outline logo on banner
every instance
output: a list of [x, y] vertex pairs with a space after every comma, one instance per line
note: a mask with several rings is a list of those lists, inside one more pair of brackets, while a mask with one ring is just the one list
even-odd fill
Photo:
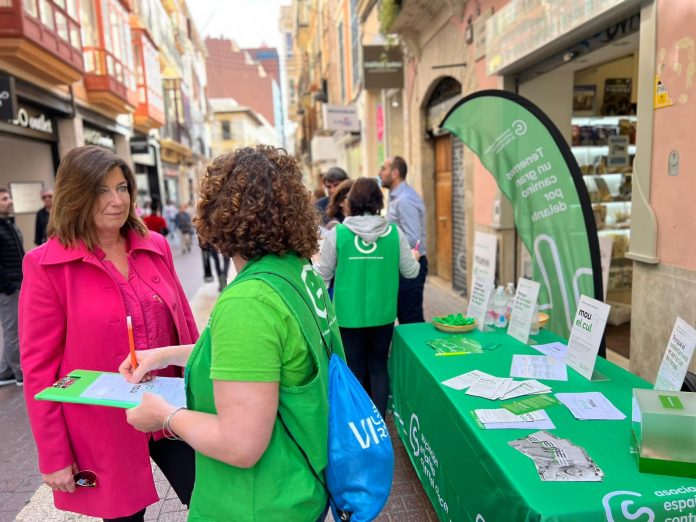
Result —
[[356, 235], [354, 241], [355, 246], [358, 251], [364, 254], [370, 254], [374, 252], [377, 248], [377, 242], [371, 243], [366, 243], [363, 239]]
[[625, 499], [619, 502], [620, 509], [619, 518], [615, 517], [610, 501], [616, 497], [625, 496], [642, 497], [640, 493], [629, 491], [615, 491], [604, 495], [602, 502], [608, 522], [636, 521], [645, 522], [654, 522], [655, 518], [654, 512], [649, 507], [641, 507], [633, 512], [631, 509], [635, 503], [633, 499]]
[[414, 412], [411, 417], [409, 429], [409, 437], [414, 457], [417, 457], [420, 453], [420, 444], [418, 439], [419, 429], [419, 420], [416, 414]]
[[527, 131], [527, 123], [522, 120], [518, 119], [518, 120], [513, 121], [512, 126], [515, 135], [519, 136], [523, 136]]
[[326, 319], [328, 315], [326, 309], [323, 305], [323, 287], [319, 284], [317, 276], [311, 265], [304, 265], [301, 278], [306, 287], [307, 293], [311, 301], [315, 311], [319, 317]]

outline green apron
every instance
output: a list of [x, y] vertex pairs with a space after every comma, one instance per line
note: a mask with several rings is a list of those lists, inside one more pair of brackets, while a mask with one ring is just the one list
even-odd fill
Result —
[[395, 225], [390, 224], [387, 232], [374, 243], [366, 243], [357, 235], [344, 225], [336, 225], [336, 240], [337, 260], [334, 284], [334, 298], [339, 326], [347, 328], [358, 328], [387, 325], [395, 321], [397, 313], [397, 301], [399, 282], [399, 257], [400, 253], [398, 231]]
[[[269, 445], [255, 466], [248, 469], [234, 467], [196, 452], [196, 478], [189, 516], [190, 521], [214, 520], [242, 522], [251, 521], [315, 521], [327, 503], [326, 491], [313, 474], [296, 444], [291, 440], [277, 417]], [[323, 332], [327, 344], [343, 358], [343, 350], [334, 312], [321, 279], [307, 262], [291, 253], [281, 257], [270, 255], [249, 262], [219, 298], [218, 304], [233, 296], [235, 285], [250, 279], [261, 279], [278, 293], [297, 320], [318, 369], [315, 377], [308, 384], [291, 388], [279, 387], [279, 412], [291, 432], [308, 457], [315, 471], [321, 475], [327, 464], [328, 426], [328, 359], [319, 329]], [[189, 359], [185, 374], [188, 409], [215, 414], [213, 382], [210, 378], [211, 354], [210, 327], [206, 326]]]

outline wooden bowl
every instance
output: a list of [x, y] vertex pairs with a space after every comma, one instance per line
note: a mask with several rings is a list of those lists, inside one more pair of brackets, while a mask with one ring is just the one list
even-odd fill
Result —
[[473, 323], [468, 325], [458, 326], [449, 325], [441, 323], [435, 321], [431, 321], [435, 328], [443, 332], [452, 333], [464, 333], [469, 332], [475, 329], [476, 325], [476, 321]]
[[539, 312], [539, 327], [541, 327], [545, 326], [548, 322], [550, 317], [547, 313]]

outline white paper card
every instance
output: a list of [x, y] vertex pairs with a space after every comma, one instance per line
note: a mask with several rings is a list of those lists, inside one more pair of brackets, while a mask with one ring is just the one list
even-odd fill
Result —
[[493, 287], [493, 283], [481, 274], [477, 274], [473, 276], [472, 289], [469, 300], [467, 312], [467, 316], [475, 318], [477, 322], [477, 329], [484, 332], [486, 316], [489, 307], [489, 302]]
[[696, 345], [696, 330], [681, 318], [677, 317], [675, 324], [658, 372], [654, 389], [658, 390], [675, 391], [681, 390], [690, 362], [693, 356]]
[[546, 356], [537, 356], [513, 354], [510, 376], [515, 377], [567, 381], [567, 372], [565, 363], [557, 358]]
[[627, 417], [619, 410], [600, 392], [587, 392], [585, 393], [559, 393], [555, 394], [557, 399], [567, 406], [573, 415], [580, 420], [622, 420]]
[[507, 391], [510, 385], [513, 380], [510, 378], [500, 378], [492, 376], [488, 376], [480, 379], [480, 380], [470, 386], [466, 393], [468, 395], [481, 397], [492, 400], [502, 397]]
[[495, 279], [497, 252], [497, 235], [476, 231], [474, 239], [474, 247], [472, 285], [473, 288], [473, 278], [478, 275], [481, 275], [485, 281], [489, 282], [492, 287], [494, 285]]
[[504, 408], [500, 408], [498, 409], [476, 409], [474, 411], [480, 421], [485, 424], [488, 423], [499, 423], [522, 422], [529, 422], [541, 420], [546, 417], [546, 412], [543, 410], [539, 410], [519, 415], [516, 415]]
[[610, 305], [586, 296], [582, 294], [573, 322], [568, 343], [568, 351], [565, 363], [587, 379], [591, 380], [592, 375], [610, 309]]
[[538, 420], [526, 422], [516, 422], [494, 423], [484, 423], [484, 428], [488, 430], [493, 429], [540, 429], [547, 430], [556, 428], [547, 413], [543, 409], [533, 413], [537, 413], [542, 417]]
[[81, 393], [81, 397], [95, 399], [106, 399], [110, 400], [141, 403], [143, 393], [152, 393], [162, 396], [166, 401], [175, 406], [186, 406], [186, 395], [183, 378], [163, 377], [159, 376], [150, 381], [134, 384], [127, 381], [120, 374], [104, 373], [95, 380], [85, 391]]
[[548, 356], [557, 358], [558, 359], [565, 359], [567, 354], [567, 345], [560, 342], [547, 343], [547, 344], [536, 345], [530, 346], [534, 349]]
[[540, 287], [540, 283], [524, 278], [520, 278], [518, 284], [513, 304], [507, 334], [525, 344], [527, 343], [529, 336], [535, 308]]
[[551, 388], [533, 379], [520, 382], [519, 385], [512, 388], [501, 398], [505, 400], [522, 396], [546, 393], [552, 390]]
[[474, 370], [452, 378], [442, 382], [442, 384], [456, 390], [462, 390], [467, 388], [481, 379], [485, 377], [495, 379], [495, 377], [484, 372], [481, 372], [477, 370]]

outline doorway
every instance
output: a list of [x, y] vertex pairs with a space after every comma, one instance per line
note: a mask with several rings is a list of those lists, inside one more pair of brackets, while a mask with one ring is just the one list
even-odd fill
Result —
[[436, 222], [435, 226], [437, 251], [436, 260], [436, 272], [439, 277], [447, 281], [452, 281], [452, 137], [448, 134], [435, 138], [435, 186]]

